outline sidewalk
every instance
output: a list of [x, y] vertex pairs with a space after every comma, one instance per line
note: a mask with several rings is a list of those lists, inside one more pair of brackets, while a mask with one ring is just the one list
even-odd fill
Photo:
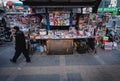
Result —
[[12, 64], [14, 63], [9, 62], [9, 60], [14, 54], [14, 48], [12, 44], [8, 42], [9, 43], [3, 44], [5, 45], [0, 46], [0, 81], [120, 81], [120, 55], [119, 50], [105, 51], [101, 49], [99, 49], [97, 54], [76, 54], [78, 53], [71, 55], [51, 55], [41, 54], [38, 52], [37, 52], [32, 55], [31, 56], [31, 63], [26, 63], [24, 58], [23, 55], [18, 59], [17, 64]]

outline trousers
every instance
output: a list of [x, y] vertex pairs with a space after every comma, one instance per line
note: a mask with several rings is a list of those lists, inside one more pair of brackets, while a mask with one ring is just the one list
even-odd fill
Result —
[[21, 49], [23, 50], [19, 49], [16, 49], [15, 51], [15, 55], [13, 57], [13, 61], [15, 61], [16, 62], [19, 56], [23, 53], [24, 57], [25, 57], [27, 62], [31, 61], [30, 60], [30, 58], [26, 49]]

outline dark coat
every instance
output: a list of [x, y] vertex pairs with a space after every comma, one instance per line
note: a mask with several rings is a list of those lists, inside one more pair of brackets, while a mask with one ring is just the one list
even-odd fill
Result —
[[15, 49], [18, 50], [25, 50], [26, 48], [26, 43], [24, 33], [21, 31], [17, 31], [15, 34]]

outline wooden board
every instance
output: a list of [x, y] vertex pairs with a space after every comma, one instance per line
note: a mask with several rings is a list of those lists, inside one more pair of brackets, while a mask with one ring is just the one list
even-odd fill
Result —
[[73, 39], [58, 39], [60, 40], [54, 39], [48, 39], [47, 42], [47, 54], [73, 54]]

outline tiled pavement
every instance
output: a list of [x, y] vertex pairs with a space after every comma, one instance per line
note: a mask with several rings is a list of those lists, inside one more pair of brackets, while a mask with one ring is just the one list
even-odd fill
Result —
[[10, 63], [9, 60], [13, 55], [14, 51], [14, 48], [12, 44], [10, 43], [4, 43], [6, 44], [0, 45], [0, 81], [120, 81], [120, 53], [119, 49], [110, 51], [105, 51], [101, 49], [99, 49], [97, 54], [96, 55], [90, 54], [76, 54], [76, 53], [72, 55], [51, 55], [41, 54], [37, 52], [30, 56], [32, 61], [31, 63], [26, 63], [24, 58], [23, 55], [18, 59], [17, 64]]

